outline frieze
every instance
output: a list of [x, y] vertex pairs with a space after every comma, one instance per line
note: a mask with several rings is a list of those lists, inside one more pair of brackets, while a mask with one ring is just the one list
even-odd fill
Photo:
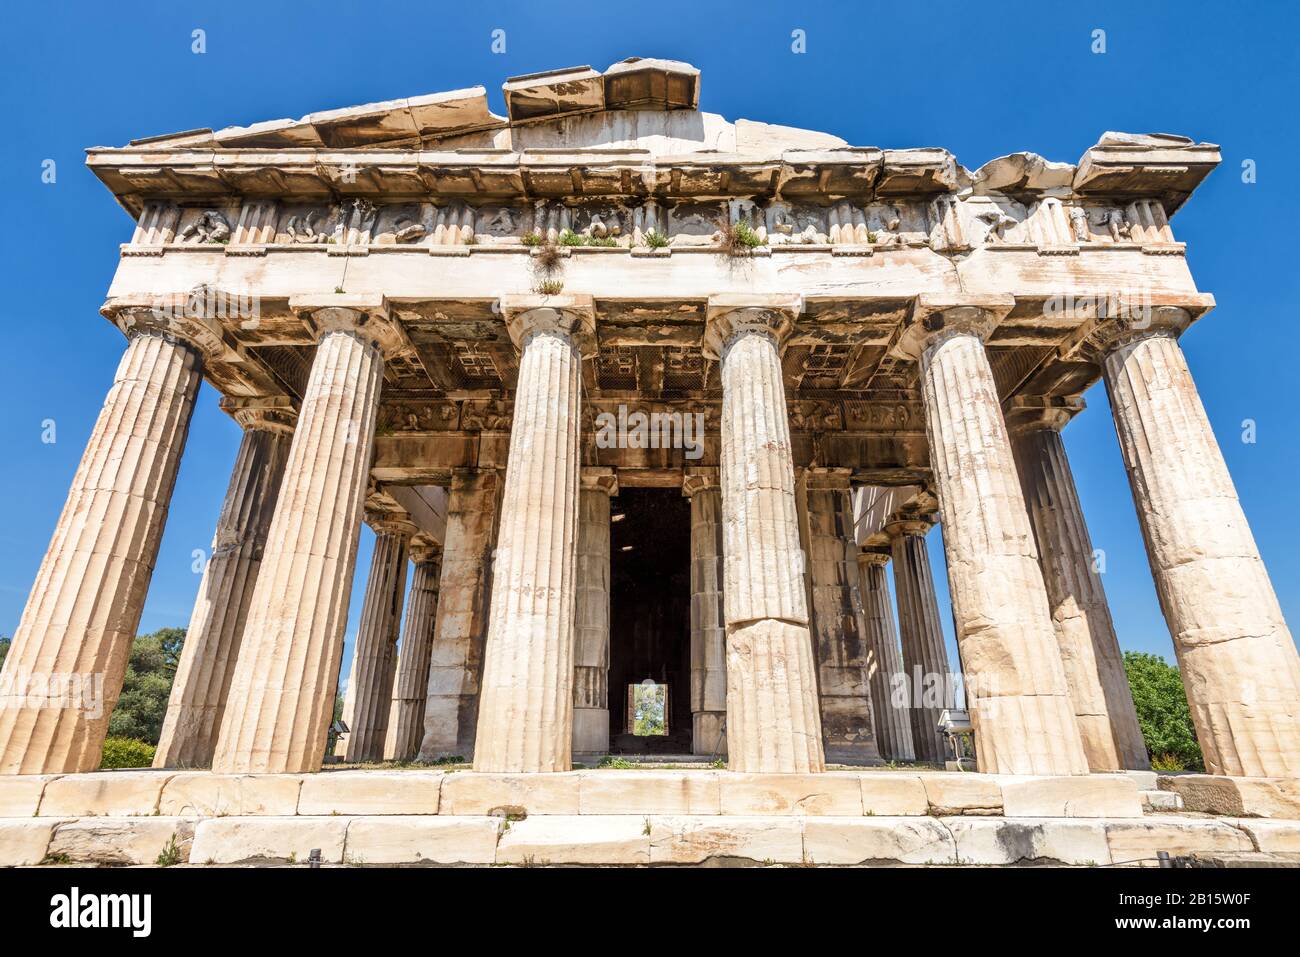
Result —
[[1180, 252], [1162, 202], [1151, 198], [1110, 205], [1062, 194], [1026, 202], [996, 193], [977, 195], [952, 193], [924, 201], [871, 202], [741, 197], [724, 200], [538, 200], [532, 203], [473, 203], [455, 200], [378, 203], [365, 197], [336, 202], [293, 202], [259, 199], [211, 207], [184, 207], [158, 199], [144, 203], [127, 254], [150, 255], [170, 247], [230, 246], [233, 255], [267, 247], [326, 246], [332, 255], [363, 254], [373, 247], [407, 247], [468, 254], [470, 247], [604, 247], [649, 251], [718, 247], [730, 224], [745, 224], [760, 248], [814, 247], [868, 255], [874, 250], [927, 246], [936, 252], [961, 254], [974, 249], [1035, 249], [1042, 253], [1075, 253], [1082, 247], [1135, 246], [1151, 252]]
[[840, 403], [833, 401], [796, 401], [789, 402], [789, 426], [792, 432], [811, 431], [837, 431], [843, 429], [843, 415]]
[[893, 401], [847, 401], [843, 404], [845, 427], [848, 431], [911, 431], [925, 428], [924, 412], [919, 402]]

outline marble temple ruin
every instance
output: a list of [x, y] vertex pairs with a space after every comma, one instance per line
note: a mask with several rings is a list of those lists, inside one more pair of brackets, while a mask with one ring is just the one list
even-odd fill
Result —
[[[969, 172], [947, 150], [855, 147], [832, 135], [700, 112], [700, 72], [683, 62], [631, 58], [602, 71], [580, 67], [508, 79], [502, 118], [479, 86], [219, 130], [200, 129], [89, 150], [88, 165], [135, 221], [101, 312], [124, 333], [126, 348], [34, 583], [0, 681], [0, 775], [69, 775], [96, 770], [150, 581], [201, 381], [244, 430], [170, 700], [156, 765], [242, 775], [320, 771], [341, 674], [349, 679], [337, 758], [353, 763], [464, 758], [480, 773], [567, 772], [582, 758], [648, 748], [631, 729], [632, 691], [647, 679], [663, 689], [666, 751], [724, 758], [731, 772], [807, 773], [890, 762], [942, 765], [950, 755], [937, 723], [957, 678], [970, 711], [976, 767], [987, 774], [1069, 776], [1149, 767], [1116, 636], [1061, 433], [1098, 379], [1105, 384], [1160, 604], [1168, 623], [1208, 771], [1217, 776], [1300, 777], [1300, 661], [1178, 341], [1215, 303], [1196, 286], [1170, 220], [1221, 158], [1217, 147], [1176, 136], [1106, 133], [1073, 164], [1016, 152]], [[960, 660], [948, 660], [925, 533], [940, 524]], [[350, 596], [362, 523], [376, 534], [364, 595]], [[342, 656], [350, 601], [362, 602], [352, 658]], [[102, 707], [82, 707], [84, 689], [98, 682]]]

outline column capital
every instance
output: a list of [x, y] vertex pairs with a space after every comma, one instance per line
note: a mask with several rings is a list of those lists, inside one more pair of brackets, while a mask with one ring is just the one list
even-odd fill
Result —
[[618, 478], [616, 470], [610, 467], [595, 467], [587, 466], [580, 469], [580, 489], [586, 491], [602, 491], [611, 497], [616, 496], [619, 491]]
[[1127, 344], [1154, 336], [1168, 336], [1176, 339], [1195, 321], [1215, 306], [1214, 296], [1206, 294], [1196, 294], [1171, 301], [1167, 298], [1135, 297], [1128, 299], [1117, 297], [1095, 297], [1090, 303], [1093, 316], [1086, 332], [1073, 350], [1085, 359], [1099, 364], [1115, 350]]
[[692, 498], [697, 492], [720, 489], [720, 470], [716, 467], [689, 467], [684, 470], [682, 484], [683, 497]]
[[196, 350], [207, 362], [241, 363], [244, 357], [224, 339], [221, 319], [240, 315], [240, 308], [233, 304], [240, 301], [255, 302], [252, 297], [237, 297], [201, 284], [188, 292], [109, 298], [100, 308], [101, 315], [110, 320], [128, 338], [138, 335], [156, 335], [180, 342]]
[[857, 553], [857, 560], [859, 567], [874, 566], [884, 567], [891, 559], [891, 552], [887, 549], [868, 546], [862, 546]]
[[594, 298], [586, 294], [543, 295], [539, 294], [510, 294], [499, 297], [498, 304], [512, 341], [521, 352], [527, 340], [532, 334], [548, 332], [566, 336], [574, 342], [583, 358], [590, 358], [596, 352]]
[[837, 467], [809, 467], [802, 470], [803, 479], [806, 487], [812, 489], [824, 489], [849, 490], [852, 469]]
[[917, 515], [893, 520], [884, 525], [883, 531], [892, 539], [911, 535], [925, 537], [935, 523], [933, 516], [921, 516]]
[[973, 335], [983, 341], [1015, 305], [1015, 297], [1005, 294], [919, 294], [913, 303], [911, 312], [895, 349], [905, 357], [915, 359], [940, 342], [954, 335]]
[[376, 535], [391, 535], [410, 539], [420, 530], [405, 514], [393, 512], [367, 511], [365, 515], [365, 521], [369, 525]]
[[327, 335], [336, 332], [347, 333], [377, 346], [386, 359], [403, 352], [413, 352], [414, 348], [391, 311], [386, 297], [381, 294], [351, 294], [338, 293], [295, 296], [289, 298], [289, 307], [318, 342]]
[[443, 549], [441, 544], [421, 540], [412, 542], [409, 551], [410, 560], [417, 565], [440, 562], [442, 557]]
[[1086, 408], [1086, 403], [1081, 396], [1014, 396], [1008, 401], [1004, 414], [1008, 430], [1012, 436], [1045, 430], [1060, 431], [1076, 415]]
[[289, 396], [272, 396], [253, 397], [222, 396], [219, 407], [238, 422], [245, 431], [264, 431], [291, 435], [295, 428], [298, 412]]
[[716, 361], [720, 359], [727, 346], [738, 336], [749, 332], [767, 336], [781, 352], [794, 327], [794, 323], [803, 311], [803, 297], [798, 294], [718, 294], [709, 297], [706, 313], [706, 326], [703, 341], [703, 350], [706, 356]]

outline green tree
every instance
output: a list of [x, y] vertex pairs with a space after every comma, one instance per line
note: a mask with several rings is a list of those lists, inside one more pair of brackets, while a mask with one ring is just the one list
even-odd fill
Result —
[[1125, 651], [1124, 662], [1140, 726], [1147, 749], [1153, 760], [1169, 769], [1179, 765], [1188, 770], [1204, 770], [1203, 758], [1196, 737], [1179, 669], [1157, 655]]
[[165, 628], [151, 634], [137, 636], [133, 643], [121, 695], [110, 718], [108, 733], [113, 736], [137, 739], [154, 745], [158, 743], [170, 693], [185, 635], [185, 628]]
[[7, 656], [12, 640], [9, 636], [0, 636], [0, 667], [2, 667]]

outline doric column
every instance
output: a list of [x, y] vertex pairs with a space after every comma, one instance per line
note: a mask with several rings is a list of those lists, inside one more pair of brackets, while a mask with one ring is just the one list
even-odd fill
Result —
[[408, 761], [415, 758], [422, 741], [436, 609], [438, 602], [441, 547], [415, 543], [410, 549], [410, 558], [414, 567], [399, 651], [399, 657], [385, 755], [386, 760]]
[[376, 536], [352, 661], [342, 720], [350, 731], [338, 741], [336, 752], [348, 763], [382, 761], [393, 697], [392, 693], [397, 659], [396, 651], [406, 582], [409, 543], [417, 528], [409, 521], [389, 515], [376, 515], [368, 519]]
[[98, 768], [109, 718], [118, 697], [150, 581], [201, 376], [200, 350], [178, 335], [174, 324], [144, 310], [115, 317], [130, 339], [72, 482], [70, 491], [30, 593], [0, 677], [0, 773], [19, 774], [90, 771]]
[[1112, 320], [1100, 326], [1093, 338], [1094, 355], [1100, 359], [1115, 422], [1161, 606], [1170, 630], [1207, 770], [1219, 774], [1289, 777], [1300, 776], [1300, 660], [1177, 339], [1192, 317], [1184, 308], [1156, 307], [1141, 322]]
[[803, 305], [798, 296], [713, 296], [709, 301], [704, 353], [721, 364], [723, 399], [721, 423], [721, 476], [724, 537], [724, 603], [727, 634], [727, 717], [729, 768], [740, 771], [821, 772], [824, 766], [816, 670], [808, 617], [804, 559], [800, 544], [788, 419], [779, 354]]
[[574, 640], [578, 520], [580, 384], [582, 358], [594, 351], [594, 311], [591, 296], [503, 296], [501, 306], [511, 338], [521, 353], [499, 534], [493, 565], [493, 582], [474, 764], [477, 771], [516, 772], [564, 771], [571, 768]]
[[916, 757], [909, 710], [897, 700], [900, 690], [907, 687], [885, 569], [890, 557], [888, 552], [864, 548], [857, 555], [867, 658], [867, 673], [870, 686], [877, 741], [884, 758], [893, 761], [915, 761]]
[[428, 762], [454, 757], [469, 761], [474, 755], [482, 669], [491, 587], [492, 555], [496, 539], [500, 500], [500, 475], [494, 470], [455, 469], [452, 476], [447, 505], [447, 517], [422, 737], [418, 760]]
[[690, 499], [691, 519], [691, 680], [692, 750], [695, 754], [727, 756], [727, 737], [725, 728], [727, 675], [726, 650], [726, 631], [723, 594], [723, 548], [721, 491], [717, 468], [687, 468], [683, 483], [683, 494]]
[[884, 529], [889, 534], [897, 597], [903, 668], [911, 734], [916, 761], [942, 765], [948, 755], [944, 737], [937, 727], [942, 709], [955, 707], [954, 692], [955, 678], [948, 659], [928, 552], [926, 536], [933, 523], [928, 518], [891, 522]]
[[880, 762], [867, 671], [867, 649], [861, 612], [849, 470], [842, 468], [812, 468], [801, 471], [797, 498], [801, 499], [802, 534], [809, 559], [808, 587], [811, 599], [811, 629], [817, 664], [820, 713], [826, 759], [833, 762], [860, 765]]
[[609, 746], [608, 682], [610, 627], [610, 498], [618, 492], [617, 476], [611, 468], [586, 467], [582, 469], [580, 479], [575, 622], [573, 739], [572, 750], [576, 753], [606, 753]]
[[973, 723], [978, 766], [984, 772], [1032, 774], [1086, 774], [1087, 764], [1069, 696], [1033, 538], [983, 338], [1012, 305], [1010, 296], [987, 296], [946, 303], [921, 296], [902, 344], [905, 353], [919, 356], [920, 385], [926, 413], [931, 463], [942, 518], [951, 597]]
[[320, 769], [337, 687], [349, 598], [371, 458], [385, 352], [401, 346], [400, 331], [388, 319], [384, 300], [338, 294], [311, 301], [290, 300], [290, 304], [317, 333], [318, 342], [250, 610], [212, 765], [219, 772], [300, 772]]
[[1006, 414], [1021, 483], [1033, 531], [1070, 696], [1091, 771], [1150, 768], [1123, 662], [1122, 655], [1101, 581], [1093, 562], [1093, 549], [1059, 430], [1084, 406], [1082, 400], [1049, 402], [1019, 399]]
[[289, 451], [296, 414], [286, 396], [262, 400], [223, 400], [222, 406], [244, 427], [243, 435], [181, 653], [154, 761], [157, 768], [194, 768], [210, 766], [232, 676], [237, 661], [250, 601], [255, 587]]

